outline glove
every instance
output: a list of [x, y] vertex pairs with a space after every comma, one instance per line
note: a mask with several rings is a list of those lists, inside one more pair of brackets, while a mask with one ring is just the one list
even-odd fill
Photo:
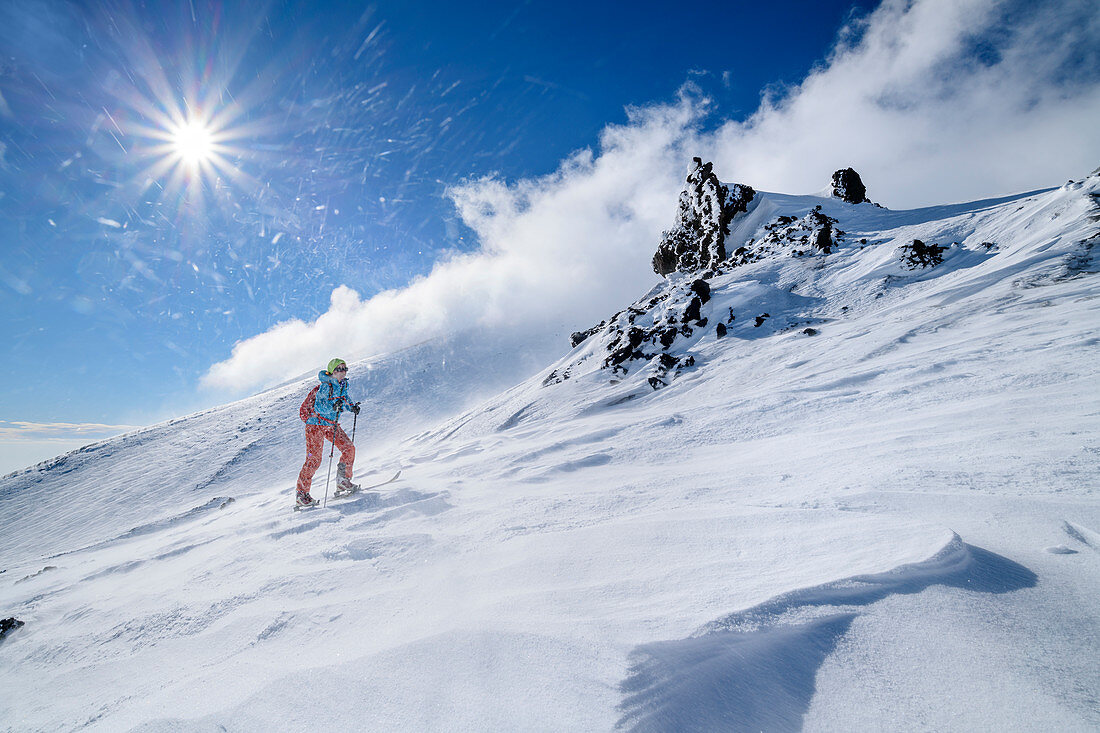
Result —
[[358, 415], [360, 412], [360, 403], [356, 402], [357, 403], [351, 403], [349, 409], [353, 414]]

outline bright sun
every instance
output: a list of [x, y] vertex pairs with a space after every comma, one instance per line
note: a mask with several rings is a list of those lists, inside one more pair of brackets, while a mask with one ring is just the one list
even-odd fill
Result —
[[202, 121], [191, 119], [171, 129], [171, 144], [174, 152], [179, 158], [182, 163], [192, 169], [196, 169], [212, 160], [215, 153], [215, 144], [214, 137], [211, 131]]
[[157, 184], [168, 198], [181, 191], [186, 193], [179, 201], [191, 205], [201, 201], [205, 191], [218, 189], [226, 182], [244, 186], [253, 185], [254, 181], [240, 169], [238, 163], [245, 150], [234, 143], [256, 133], [257, 125], [234, 124], [244, 111], [236, 103], [220, 107], [189, 102], [182, 104], [164, 101], [155, 104], [140, 97], [134, 104], [134, 110], [147, 120], [132, 125], [130, 129], [137, 135], [150, 143], [136, 147], [140, 154], [151, 161], [141, 175], [149, 185]]

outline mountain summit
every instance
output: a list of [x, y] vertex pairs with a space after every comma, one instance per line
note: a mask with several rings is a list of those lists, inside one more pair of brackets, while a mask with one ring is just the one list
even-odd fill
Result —
[[[802, 336], [816, 335], [826, 323], [881, 298], [912, 292], [911, 284], [950, 275], [959, 278], [997, 270], [999, 264], [1044, 243], [1013, 227], [1007, 209], [984, 205], [952, 215], [949, 208], [896, 213], [871, 204], [859, 175], [850, 168], [835, 171], [831, 197], [797, 196], [759, 192], [745, 184], [725, 184], [718, 179], [711, 163], [694, 158], [681, 194], [675, 227], [664, 233], [653, 259], [654, 270], [664, 279], [634, 303], [591, 328], [571, 334], [574, 352], [544, 378], [549, 385], [596, 368], [608, 370], [615, 380], [640, 372], [654, 390], [668, 385], [675, 376], [699, 365], [704, 344], [723, 338], [750, 339], [797, 330]], [[1095, 174], [1082, 182], [1068, 184], [1056, 198], [1059, 207], [1075, 200], [1084, 206], [1094, 205], [1090, 194], [1074, 194], [1079, 190], [1094, 191], [1098, 178]], [[1079, 267], [1091, 257], [1092, 238], [1065, 255]], [[1037, 211], [1054, 206], [1048, 197], [1023, 201], [1021, 211]]]
[[866, 196], [866, 188], [857, 172], [850, 167], [834, 172], [832, 179], [832, 195], [850, 204], [871, 203]]
[[675, 271], [689, 271], [709, 268], [726, 260], [725, 238], [729, 235], [729, 224], [735, 216], [746, 211], [756, 192], [750, 187], [739, 184], [725, 185], [713, 174], [712, 163], [704, 163], [697, 156], [686, 180], [686, 185], [679, 198], [678, 222], [673, 229], [664, 233], [662, 240], [653, 258], [653, 269], [663, 277]]

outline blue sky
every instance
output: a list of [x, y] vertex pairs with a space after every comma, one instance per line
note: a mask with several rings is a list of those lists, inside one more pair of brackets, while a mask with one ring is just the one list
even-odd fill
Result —
[[[476, 214], [492, 196], [529, 197], [511, 213], [521, 218], [535, 196], [576, 181], [575, 170], [611, 160], [607, 152], [635, 134], [639, 151], [673, 125], [676, 154], [661, 159], [674, 181], [683, 155], [706, 149], [760, 186], [825, 184], [827, 171], [864, 159], [901, 203], [908, 203], [905, 183], [889, 184], [897, 164], [861, 141], [890, 138], [867, 133], [833, 159], [806, 166], [805, 184], [765, 132], [788, 121], [829, 82], [850, 90], [875, 67], [836, 81], [849, 59], [867, 65], [878, 37], [901, 33], [889, 58], [901, 57], [915, 33], [934, 60], [954, 60], [950, 73], [915, 63], [862, 94], [881, 109], [909, 105], [932, 112], [945, 95], [1018, 91], [1019, 128], [1054, 129], [1056, 119], [1069, 120], [1069, 139], [1040, 145], [1011, 171], [992, 170], [972, 186], [960, 167], [958, 196], [1053, 183], [1066, 171], [1083, 175], [1099, 161], [1076, 162], [1097, 141], [1072, 115], [1088, 117], [1097, 83], [1087, 40], [1097, 12], [1089, 3], [1050, 3], [1050, 14], [1083, 35], [1064, 41], [1065, 57], [1045, 71], [1009, 52], [1031, 46], [1050, 18], [1025, 3], [970, 2], [969, 15], [940, 12], [934, 0], [915, 3], [684, 3], [480, 3], [225, 3], [192, 0], [180, 3], [19, 3], [0, 8], [0, 350], [0, 470], [19, 466], [32, 435], [65, 448], [117, 426], [147, 424], [279, 380], [209, 379], [214, 365], [230, 363], [238, 376], [262, 360], [235, 346], [275, 332], [290, 318], [310, 329], [336, 308], [335, 290], [352, 311], [384, 291], [399, 291], [460, 253], [480, 252], [508, 220], [494, 198], [492, 221]], [[184, 110], [213, 119], [224, 140], [218, 175], [183, 176], [163, 163], [166, 112]], [[987, 113], [958, 107], [963, 119], [943, 119], [941, 138], [965, 147]], [[387, 345], [367, 339], [342, 344], [338, 337], [317, 349], [361, 357]], [[940, 15], [949, 29], [973, 24], [949, 50], [935, 42]], [[287, 355], [281, 377], [308, 370], [309, 361]], [[788, 130], [777, 136], [795, 142], [813, 137]], [[33, 461], [51, 453], [49, 443], [37, 445]], [[816, 134], [830, 126], [824, 115], [812, 124]], [[569, 157], [587, 148], [591, 161]], [[923, 185], [931, 172], [908, 177]], [[958, 158], [946, 144], [943, 159]]]
[[[593, 144], [603, 124], [625, 120], [624, 106], [670, 97], [689, 78], [708, 88], [732, 116], [753, 111], [763, 85], [797, 80], [823, 53], [853, 6], [848, 2], [808, 3], [797, 12], [760, 5], [643, 3], [624, 13], [618, 4], [582, 3], [414, 3], [214, 3], [195, 1], [93, 9], [66, 3], [22, 4], [4, 11], [3, 44], [11, 56], [0, 82], [8, 112], [0, 122], [3, 145], [0, 308], [3, 312], [2, 418], [12, 422], [135, 423], [159, 416], [163, 408], [189, 403], [199, 375], [236, 342], [289, 317], [314, 317], [327, 305], [332, 288], [348, 282], [368, 295], [428, 271], [440, 251], [474, 244], [442, 192], [449, 184], [495, 171], [510, 178], [549, 173], [568, 152]], [[156, 123], [131, 107], [152, 62], [159, 62], [174, 98], [151, 103], [238, 99], [242, 109], [235, 126], [251, 125], [231, 161], [256, 181], [180, 207], [179, 198], [138, 181], [150, 163], [129, 125]], [[790, 43], [775, 44], [759, 29], [779, 27]]]

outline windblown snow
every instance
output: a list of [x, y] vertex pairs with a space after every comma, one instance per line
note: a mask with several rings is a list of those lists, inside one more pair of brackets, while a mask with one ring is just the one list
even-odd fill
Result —
[[[399, 482], [294, 513], [292, 485], [305, 452], [297, 406], [311, 385], [308, 378], [224, 407], [108, 440], [0, 479], [0, 615], [25, 622], [0, 638], [0, 728], [7, 730], [800, 730], [1097, 730], [1100, 726], [1100, 266], [1100, 174], [1058, 189], [905, 212], [832, 198], [759, 193], [729, 222], [728, 262], [705, 272], [673, 272], [542, 370], [471, 334], [351, 365], [351, 393], [365, 401], [356, 425], [357, 479], [367, 483], [402, 469]], [[683, 313], [699, 278], [710, 288], [689, 319]], [[827, 217], [831, 245], [813, 247]], [[323, 496], [325, 463], [314, 482], [314, 496]], [[515, 384], [492, 397], [487, 386]]]

